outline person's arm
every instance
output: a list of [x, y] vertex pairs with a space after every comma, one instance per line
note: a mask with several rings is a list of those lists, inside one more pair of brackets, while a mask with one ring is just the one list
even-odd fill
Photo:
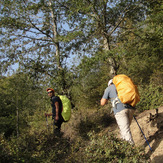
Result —
[[104, 94], [102, 98], [101, 99], [100, 104], [103, 106], [108, 103], [109, 95], [109, 88], [107, 87], [104, 92]]
[[108, 103], [108, 100], [103, 98], [102, 97], [101, 101], [100, 101], [102, 106], [103, 106]]
[[52, 116], [52, 113], [47, 114], [49, 113], [45, 113], [45, 117], [49, 116], [47, 117]]
[[58, 121], [59, 119], [59, 103], [57, 102], [55, 102], [56, 112], [55, 120]]

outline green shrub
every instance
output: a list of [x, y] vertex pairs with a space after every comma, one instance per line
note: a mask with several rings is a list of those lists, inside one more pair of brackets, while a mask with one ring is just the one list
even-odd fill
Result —
[[159, 85], [155, 86], [157, 85], [150, 84], [150, 85], [139, 87], [140, 99], [140, 101], [137, 106], [138, 110], [141, 112], [145, 110], [155, 109], [156, 108], [162, 105], [163, 105], [163, 86]]
[[69, 162], [73, 162], [74, 160], [78, 160], [78, 162], [91, 163], [112, 163], [123, 162], [128, 163], [132, 162], [133, 163], [135, 162], [144, 163], [142, 162], [147, 163], [149, 158], [145, 155], [145, 153], [143, 149], [131, 146], [130, 144], [125, 141], [119, 140], [115, 135], [111, 134], [110, 136], [106, 135], [102, 135], [100, 136], [94, 133], [95, 132], [90, 132], [89, 135], [90, 139], [89, 143], [86, 143], [84, 148], [82, 150], [76, 151], [76, 154], [72, 157], [65, 161]]
[[28, 134], [24, 134], [19, 137], [20, 138], [12, 137], [11, 136], [10, 140], [6, 140], [5, 138], [1, 138], [0, 145], [0, 157], [3, 158], [2, 162], [26, 162], [30, 163], [36, 162], [34, 163], [47, 162], [45, 163], [52, 162], [56, 162], [59, 160], [64, 159], [64, 157], [66, 157], [69, 152], [68, 153], [70, 144], [68, 140], [64, 138], [60, 138], [51, 133], [42, 131], [41, 133], [36, 132], [32, 135]]

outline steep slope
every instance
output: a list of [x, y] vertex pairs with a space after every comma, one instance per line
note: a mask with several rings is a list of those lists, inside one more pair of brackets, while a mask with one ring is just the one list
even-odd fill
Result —
[[[158, 114], [156, 114], [156, 110], [155, 109], [151, 110], [147, 110], [141, 113], [135, 113], [137, 122], [136, 122], [134, 118], [133, 118], [131, 126], [131, 130], [135, 144], [136, 146], [140, 146], [145, 147], [145, 152], [149, 155], [152, 162], [161, 163], [162, 163], [163, 157], [163, 106], [158, 108]], [[118, 137], [120, 138], [119, 130], [117, 125], [113, 114], [110, 115], [109, 107], [105, 107], [97, 111], [93, 110], [95, 111], [88, 110], [81, 113], [78, 112], [73, 114], [71, 120], [67, 123], [63, 125], [62, 131], [64, 132], [64, 136], [69, 137], [71, 141], [72, 140], [79, 137], [79, 135], [82, 137], [86, 137], [90, 130], [91, 131], [97, 131], [97, 135], [108, 135], [108, 137], [113, 133]], [[141, 131], [138, 125], [138, 123], [141, 128]], [[143, 135], [143, 133], [145, 135], [145, 139]], [[152, 151], [150, 149], [151, 147]]]
[[[145, 146], [145, 150], [150, 156], [151, 160], [157, 163], [162, 163], [163, 157], [163, 106], [158, 108], [158, 114], [157, 114], [155, 109], [145, 111], [137, 116], [136, 117], [138, 124], [136, 122], [133, 118], [133, 120], [131, 126], [131, 131], [136, 145], [139, 146]], [[140, 129], [138, 126], [139, 123], [140, 128], [141, 126], [141, 130]], [[145, 137], [143, 136], [144, 133]], [[144, 139], [146, 138], [147, 140]], [[141, 133], [143, 132], [143, 134]], [[148, 144], [149, 142], [149, 146]], [[150, 150], [152, 149], [152, 151]], [[151, 146], [151, 149], [150, 148]], [[142, 130], [142, 132], [141, 131]]]

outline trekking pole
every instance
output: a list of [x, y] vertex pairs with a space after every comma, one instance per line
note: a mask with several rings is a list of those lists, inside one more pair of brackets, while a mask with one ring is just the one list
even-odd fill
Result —
[[48, 120], [47, 119], [47, 115], [46, 118], [47, 129], [49, 129]]
[[134, 118], [137, 123], [137, 124], [143, 135], [151, 151], [152, 151], [152, 148], [151, 148], [149, 143], [146, 138], [138, 122], [135, 116], [133, 115]]

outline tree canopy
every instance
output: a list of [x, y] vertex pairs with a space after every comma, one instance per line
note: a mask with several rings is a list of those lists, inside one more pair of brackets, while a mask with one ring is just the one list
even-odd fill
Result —
[[[31, 105], [37, 103], [33, 98], [33, 89], [37, 96], [40, 89], [43, 97], [47, 86], [55, 89], [58, 94], [65, 94], [69, 97], [76, 108], [95, 107], [99, 105], [99, 101], [107, 84], [108, 80], [117, 74], [123, 73], [131, 77], [140, 88], [140, 92], [142, 92], [143, 99], [147, 98], [143, 95], [143, 88], [146, 92], [150, 86], [151, 93], [155, 86], [157, 85], [158, 98], [162, 89], [162, 85], [157, 81], [162, 81], [162, 39], [162, 19], [163, 15], [162, 8], [163, 6], [161, 0], [99, 0], [59, 0], [27, 0], [14, 0], [10, 1], [6, 0], [0, 0], [1, 7], [0, 14], [0, 29], [1, 39], [0, 44], [1, 48], [0, 55], [0, 68], [2, 85], [1, 86], [2, 92], [1, 94], [3, 101], [1, 105], [1, 111], [3, 108], [14, 108], [12, 114], [16, 118], [16, 107], [23, 109], [25, 104], [32, 98], [32, 104], [29, 102], [29, 111], [33, 106]], [[9, 76], [7, 76], [7, 72], [15, 63], [19, 69]], [[12, 87], [14, 103], [9, 102], [6, 97], [11, 90]], [[16, 99], [19, 89], [22, 94]], [[145, 105], [140, 102], [140, 107]], [[160, 106], [160, 100], [156, 100]]]

